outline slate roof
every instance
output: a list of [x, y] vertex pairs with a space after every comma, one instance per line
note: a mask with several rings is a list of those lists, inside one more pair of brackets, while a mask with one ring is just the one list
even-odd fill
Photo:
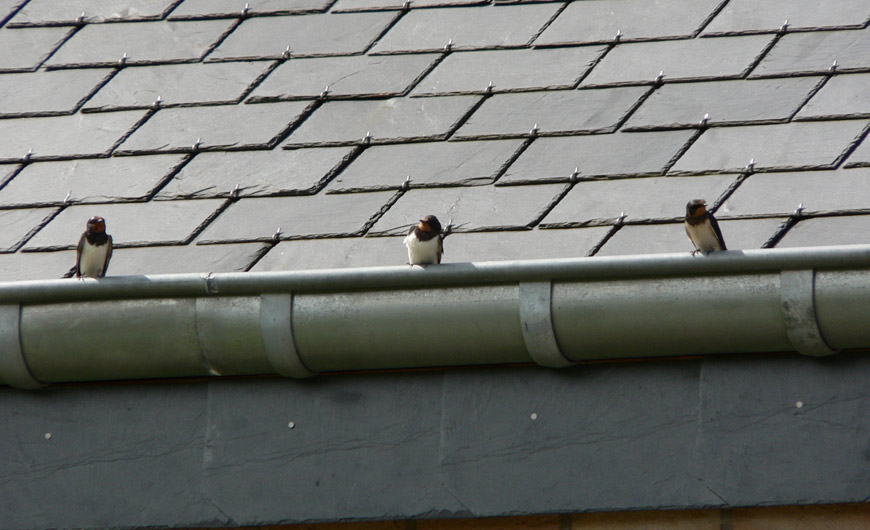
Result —
[[4, 280], [56, 278], [68, 272], [74, 260], [74, 246], [90, 215], [104, 215], [117, 248], [108, 274], [252, 271], [402, 264], [407, 259], [400, 235], [424, 213], [454, 222], [445, 244], [447, 262], [690, 251], [681, 222], [687, 200], [702, 197], [714, 206], [730, 249], [865, 243], [870, 219], [870, 0], [577, 0], [570, 2], [507, 0], [245, 0], [0, 0], [0, 220], [0, 269]]

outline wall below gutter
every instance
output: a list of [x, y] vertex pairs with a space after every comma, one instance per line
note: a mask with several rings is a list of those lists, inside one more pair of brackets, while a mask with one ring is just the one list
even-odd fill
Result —
[[303, 378], [320, 372], [392, 368], [534, 362], [542, 366], [561, 367], [583, 360], [677, 355], [793, 351], [816, 356], [870, 346], [870, 245], [739, 251], [693, 256], [688, 254], [449, 264], [427, 267], [398, 267], [291, 272], [109, 277], [98, 281], [63, 280], [0, 283], [0, 383], [29, 389], [56, 382], [219, 375], [276, 374]]

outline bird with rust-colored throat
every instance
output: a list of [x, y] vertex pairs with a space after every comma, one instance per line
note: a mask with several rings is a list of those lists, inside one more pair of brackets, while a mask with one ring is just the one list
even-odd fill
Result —
[[77, 251], [75, 276], [79, 278], [87, 277], [98, 278], [105, 276], [113, 250], [113, 243], [112, 236], [106, 234], [106, 227], [104, 218], [95, 215], [87, 221], [86, 230], [79, 239]]
[[713, 214], [708, 211], [706, 202], [702, 199], [697, 199], [689, 202], [686, 209], [685, 227], [688, 238], [692, 242], [696, 249], [693, 254], [698, 252], [707, 253], [714, 251], [722, 251], [727, 250], [719, 225]]
[[408, 235], [404, 239], [404, 243], [408, 250], [409, 263], [412, 265], [419, 265], [440, 264], [443, 251], [443, 243], [442, 228], [440, 223], [436, 216], [432, 215], [427, 215], [416, 225], [410, 229]]

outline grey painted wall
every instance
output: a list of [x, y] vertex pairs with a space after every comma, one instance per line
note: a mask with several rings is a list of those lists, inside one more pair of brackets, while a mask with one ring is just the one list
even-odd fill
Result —
[[791, 356], [589, 365], [559, 371], [536, 368], [459, 369], [434, 372], [322, 376], [304, 381], [258, 378], [208, 381], [54, 386], [37, 392], [0, 388], [0, 527], [28, 529], [93, 527], [249, 525], [321, 520], [470, 516], [642, 508], [670, 508], [867, 501], [870, 493], [870, 356], [844, 355], [822, 360]]

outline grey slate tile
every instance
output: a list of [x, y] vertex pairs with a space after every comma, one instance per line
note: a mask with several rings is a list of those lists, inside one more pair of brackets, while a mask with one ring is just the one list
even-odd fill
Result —
[[410, 177], [409, 187], [430, 185], [487, 183], [494, 179], [524, 142], [520, 140], [499, 140], [495, 141], [443, 142], [374, 146], [367, 149], [334, 179], [326, 189], [333, 191], [385, 188], [398, 189], [403, 186], [406, 177]]
[[559, 4], [536, 4], [445, 8], [428, 10], [410, 10], [372, 49], [372, 53], [408, 51], [442, 50], [452, 40], [452, 49], [488, 48], [526, 45], [557, 11]]
[[126, 64], [147, 64], [152, 63], [194, 61], [200, 59], [213, 43], [232, 26], [232, 22], [225, 20], [204, 20], [200, 21], [165, 22], [135, 22], [119, 24], [87, 24], [59, 49], [46, 64], [47, 67], [116, 65], [126, 52]]
[[75, 24], [82, 13], [86, 13], [82, 21], [88, 23], [110, 21], [156, 19], [161, 18], [175, 2], [175, 0], [65, 0], [61, 2], [54, 0], [30, 0], [9, 22], [9, 26], [22, 25], [68, 25]]
[[12, 119], [0, 120], [0, 138], [5, 139], [0, 145], [0, 160], [20, 160], [32, 147], [34, 159], [48, 157], [66, 157], [108, 154], [115, 143], [123, 137], [146, 113], [140, 111], [126, 111], [99, 115], [89, 115], [77, 114], [68, 116]]
[[613, 48], [581, 83], [581, 87], [588, 86], [635, 83], [652, 83], [661, 71], [664, 81], [715, 78], [736, 78], [742, 76], [754, 63], [774, 37], [767, 35], [749, 36], [632, 43], [620, 44]]
[[654, 92], [626, 122], [625, 129], [635, 129], [697, 126], [705, 114], [709, 115], [708, 124], [739, 123], [751, 123], [789, 119], [801, 106], [822, 78], [816, 77], [768, 79], [666, 84]]
[[863, 69], [870, 67], [870, 29], [858, 30], [827, 31], [785, 34], [776, 44], [753, 71], [750, 77], [799, 73], [826, 73], [837, 60], [837, 71]]
[[544, 230], [539, 229], [522, 231], [462, 233], [451, 234], [444, 242], [445, 249], [444, 262], [471, 262], [540, 259], [570, 258], [586, 256], [604, 237], [609, 231], [610, 227], [587, 227], [583, 228]]
[[870, 74], [834, 75], [797, 115], [795, 119], [816, 119], [846, 117], [870, 117]]
[[535, 45], [574, 44], [582, 44], [613, 41], [618, 31], [622, 40], [659, 39], [665, 37], [691, 37], [721, 2], [716, 0], [586, 0], [579, 2], [572, 2], [535, 41]]
[[800, 122], [785, 124], [719, 128], [708, 129], [700, 137], [676, 163], [669, 173], [722, 171], [733, 172], [742, 171], [753, 158], [757, 169], [771, 170], [780, 169], [809, 169], [827, 167], [834, 163], [859, 136], [868, 123], [865, 119], [828, 122]]
[[7, 17], [12, 17], [13, 11], [29, 0], [0, 0], [0, 25], [7, 19]]
[[68, 250], [55, 252], [32, 252], [8, 254], [0, 254], [0, 277], [4, 281], [12, 281], [58, 279], [62, 278], [75, 265], [76, 255], [75, 251]]
[[42, 115], [72, 113], [113, 71], [106, 69], [76, 69], [78, 70], [42, 71], [27, 73], [4, 74], [0, 75], [0, 115]]
[[326, 269], [337, 268], [391, 266], [407, 263], [407, 251], [403, 244], [402, 237], [356, 237], [346, 238], [318, 239], [283, 241], [270, 250], [252, 269], [253, 272], [266, 271]]
[[587, 133], [612, 131], [647, 91], [647, 87], [619, 87], [600, 90], [577, 90], [497, 94], [487, 99], [483, 104], [457, 132], [456, 137], [492, 137], [508, 135], [527, 135], [536, 124], [540, 133]]
[[4, 184], [23, 167], [21, 164], [0, 164], [0, 185]]
[[280, 227], [282, 237], [352, 235], [360, 232], [364, 227], [394, 196], [394, 192], [374, 192], [362, 194], [327, 195], [322, 193], [314, 196], [256, 198], [241, 199], [220, 215], [199, 237], [200, 242], [236, 241], [241, 240], [266, 240], [271, 238]]
[[217, 199], [136, 203], [124, 203], [93, 205], [76, 205], [66, 208], [24, 245], [26, 250], [61, 248], [75, 248], [88, 219], [96, 214], [106, 218], [107, 232], [114, 237], [114, 245], [178, 244], [184, 243], [205, 220], [209, 218], [225, 201]]
[[[331, 9], [330, 11], [334, 13], [362, 11], [385, 10], [396, 10], [403, 9], [406, 0], [338, 0]], [[408, 8], [454, 6], [473, 5], [479, 5], [489, 3], [489, 0], [408, 0]]]
[[565, 137], [537, 138], [507, 170], [499, 180], [499, 184], [520, 182], [553, 180], [568, 181], [576, 168], [580, 177], [656, 174], [663, 174], [669, 163], [696, 133], [692, 131], [662, 131], [653, 133], [622, 133]]
[[209, 60], [252, 58], [280, 58], [289, 45], [292, 56], [355, 54], [364, 52], [398, 14], [388, 12], [336, 14], [318, 14], [298, 16], [256, 17], [247, 19], [237, 28], [209, 55]]
[[[685, 234], [684, 222], [677, 223], [642, 225], [624, 225], [600, 249], [596, 256], [607, 256], [687, 252], [693, 251], [694, 247]], [[764, 219], [724, 220], [719, 222], [726, 245], [729, 250], [758, 249], [777, 233], [785, 218], [769, 218]], [[698, 254], [695, 259], [709, 259], [708, 257]]]
[[865, 244], [870, 243], [870, 215], [849, 215], [847, 216], [823, 217], [803, 219], [790, 229], [777, 244], [776, 248], [784, 248], [818, 246]]
[[125, 275], [189, 273], [228, 272], [243, 272], [264, 249], [264, 243], [240, 243], [227, 245], [195, 245], [147, 247], [119, 249], [114, 251], [108, 274], [112, 276]]
[[36, 69], [64, 40], [72, 30], [69, 28], [55, 27], [41, 28], [13, 29], [0, 28], [0, 51], [0, 71], [28, 71]]
[[268, 65], [261, 62], [238, 62], [229, 64], [217, 63], [178, 64], [132, 67], [124, 68], [82, 107], [85, 111], [151, 107], [160, 96], [161, 103], [167, 105], [205, 103], [233, 103], [239, 101], [245, 91], [266, 69]]
[[251, 93], [250, 100], [265, 100], [319, 97], [328, 85], [328, 97], [369, 96], [395, 96], [403, 94], [430, 66], [440, 56], [433, 54], [414, 54], [391, 56], [359, 56], [295, 59], [285, 62], [274, 71]]
[[[372, 143], [388, 141], [433, 140], [445, 138], [480, 98], [475, 96], [457, 96], [451, 97], [416, 98], [396, 98], [385, 100], [345, 101], [329, 101], [320, 107], [297, 129], [290, 136], [287, 146], [310, 144], [337, 144], [360, 143], [370, 131]], [[260, 104], [248, 106], [257, 108]]]
[[809, 171], [753, 174], [739, 186], [732, 196], [725, 202], [720, 210], [730, 215], [788, 215], [795, 211], [799, 204], [803, 205], [805, 214], [837, 212], [847, 210], [870, 210], [870, 168], [860, 168], [829, 171]]
[[158, 155], [139, 157], [118, 157], [30, 163], [7, 185], [0, 192], [0, 205], [62, 205], [69, 193], [69, 201], [87, 203], [145, 199], [162, 180], [167, 175], [185, 159], [181, 155]]
[[119, 152], [190, 151], [197, 140], [201, 140], [200, 148], [243, 148], [266, 147], [303, 114], [308, 104], [304, 102], [286, 102], [255, 105], [239, 105], [171, 108], [161, 109], [131, 135], [119, 148]]
[[702, 198], [713, 204], [735, 180], [735, 176], [725, 175], [677, 178], [671, 177], [655, 177], [631, 179], [587, 181], [579, 182], [573, 188], [542, 221], [542, 225], [577, 225], [610, 223], [615, 220], [624, 212], [628, 221], [673, 219], [684, 217], [686, 204], [691, 199]]
[[3, 226], [2, 234], [0, 234], [0, 252], [6, 252], [11, 251], [28, 236], [54, 215], [59, 210], [56, 208], [26, 208], [24, 209], [0, 210], [0, 226]]
[[248, 14], [254, 15], [259, 14], [281, 14], [325, 11], [333, 0], [249, 0], [242, 2], [235, 0], [186, 0], [170, 13], [169, 19], [195, 19], [213, 17], [226, 17], [239, 16], [247, 3], [248, 6]]
[[870, 140], [869, 142], [866, 137], [863, 140], [847, 159], [846, 158], [845, 168], [854, 167], [865, 167], [870, 166]]
[[207, 152], [197, 154], [157, 195], [158, 199], [217, 197], [229, 197], [237, 184], [239, 188], [238, 196], [242, 197], [282, 193], [304, 193], [314, 191], [353, 151], [348, 148], [315, 148], [314, 149], [222, 152]]
[[409, 226], [425, 215], [436, 215], [445, 227], [452, 218], [454, 230], [459, 231], [505, 228], [523, 228], [536, 221], [562, 192], [565, 187], [559, 184], [518, 187], [496, 187], [492, 186], [420, 189], [407, 191], [371, 229], [371, 233], [406, 234]]
[[605, 48], [589, 47], [571, 47], [569, 48], [474, 51], [452, 53], [419, 83], [412, 92], [412, 96], [434, 94], [465, 93], [485, 93], [491, 81], [493, 92], [536, 89], [573, 88], [580, 78], [603, 52]]
[[863, 0], [827, 0], [823, 3], [813, 0], [768, 0], [761, 2], [750, 0], [731, 0], [704, 30], [703, 35], [778, 31], [788, 19], [788, 29], [796, 30], [814, 29], [832, 27], [862, 26], [870, 14], [867, 9], [867, 3]]

